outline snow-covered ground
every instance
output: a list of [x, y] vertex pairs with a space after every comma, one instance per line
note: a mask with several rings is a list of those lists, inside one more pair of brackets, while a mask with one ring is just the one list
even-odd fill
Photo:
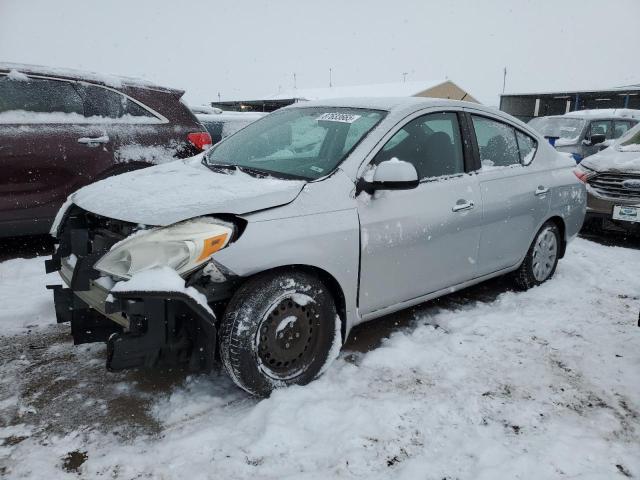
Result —
[[0, 338], [0, 478], [111, 478], [258, 479], [395, 478], [418, 479], [607, 479], [640, 478], [640, 329], [636, 326], [640, 304], [640, 250], [606, 246], [580, 238], [572, 243], [553, 280], [525, 293], [506, 291], [507, 281], [498, 280], [357, 329], [354, 337], [399, 322], [382, 345], [364, 352], [353, 337], [323, 377], [307, 386], [277, 391], [268, 399], [256, 400], [233, 386], [222, 372], [191, 377], [181, 372], [127, 372], [115, 374], [104, 372], [104, 347], [99, 345], [71, 346], [64, 326], [54, 325], [53, 305], [44, 285], [57, 279], [44, 276], [41, 258], [0, 262], [0, 324], [6, 336]]

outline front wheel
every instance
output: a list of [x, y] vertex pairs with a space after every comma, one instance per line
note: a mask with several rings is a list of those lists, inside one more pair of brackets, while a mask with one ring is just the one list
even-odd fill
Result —
[[275, 272], [256, 276], [241, 286], [230, 301], [220, 325], [220, 349], [223, 365], [236, 384], [251, 394], [267, 397], [274, 388], [297, 384], [303, 385], [314, 379], [333, 358], [341, 344], [340, 327], [334, 300], [325, 285], [316, 277], [300, 272]]
[[525, 258], [520, 267], [514, 273], [514, 279], [517, 287], [522, 290], [526, 290], [542, 283], [552, 277], [555, 272], [559, 258], [560, 234], [557, 225], [552, 222], [547, 222], [541, 227], [529, 249]]

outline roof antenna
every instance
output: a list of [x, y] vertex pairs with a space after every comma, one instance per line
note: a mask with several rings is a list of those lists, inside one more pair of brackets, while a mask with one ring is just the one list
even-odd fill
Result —
[[332, 69], [330, 66], [329, 71], [329, 88], [332, 88]]
[[294, 90], [297, 89], [297, 85], [296, 74], [294, 71], [293, 76]]
[[403, 79], [403, 83], [407, 82], [406, 81], [406, 77], [408, 74], [408, 72], [404, 72], [402, 73]]

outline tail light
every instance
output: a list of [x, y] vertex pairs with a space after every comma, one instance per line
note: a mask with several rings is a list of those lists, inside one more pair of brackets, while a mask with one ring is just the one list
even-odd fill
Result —
[[572, 171], [575, 175], [581, 182], [586, 183], [590, 175], [588, 172], [580, 168], [576, 168]]
[[212, 146], [212, 140], [210, 134], [207, 132], [195, 132], [193, 133], [189, 133], [187, 136], [188, 141], [194, 146], [198, 149], [203, 151]]

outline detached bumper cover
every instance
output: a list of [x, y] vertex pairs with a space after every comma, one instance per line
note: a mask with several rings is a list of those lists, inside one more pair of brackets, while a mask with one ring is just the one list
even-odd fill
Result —
[[181, 292], [160, 291], [156, 292], [139, 292], [132, 291], [113, 293], [113, 300], [106, 303], [106, 313], [121, 313], [129, 319], [129, 327], [127, 331], [111, 335], [107, 342], [107, 369], [118, 370], [143, 366], [148, 367], [156, 365], [171, 365], [188, 362], [192, 370], [210, 370], [214, 364], [217, 333], [215, 323], [215, 316], [189, 296]]

